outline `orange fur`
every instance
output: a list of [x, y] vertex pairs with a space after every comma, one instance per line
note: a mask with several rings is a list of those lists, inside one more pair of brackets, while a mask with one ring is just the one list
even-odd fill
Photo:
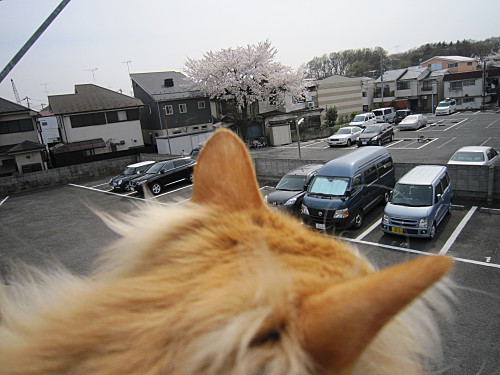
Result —
[[[151, 205], [122, 223], [101, 214], [111, 227], [125, 236], [106, 251], [95, 273], [89, 277], [77, 278], [63, 273], [39, 277], [38, 282], [28, 281], [4, 291], [1, 301], [0, 344], [0, 375], [59, 374], [223, 375], [334, 374], [338, 375], [401, 374], [416, 375], [422, 373], [421, 357], [437, 348], [420, 338], [433, 330], [432, 319], [419, 302], [423, 293], [449, 271], [450, 260], [442, 257], [430, 257], [376, 272], [370, 264], [343, 242], [312, 232], [294, 220], [269, 210], [260, 196], [250, 159], [243, 143], [228, 131], [219, 131], [207, 143], [200, 155], [196, 171], [192, 202], [181, 207], [167, 208]], [[418, 325], [416, 314], [424, 326]]]

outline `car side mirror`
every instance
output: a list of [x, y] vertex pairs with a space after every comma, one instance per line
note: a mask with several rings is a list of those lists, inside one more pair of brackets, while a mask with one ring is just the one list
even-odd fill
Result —
[[161, 171], [160, 169], [160, 174], [164, 174], [165, 172], [166, 171], [162, 169]]

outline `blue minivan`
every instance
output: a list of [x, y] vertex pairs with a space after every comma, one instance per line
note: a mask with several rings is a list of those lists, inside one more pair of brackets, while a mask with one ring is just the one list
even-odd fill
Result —
[[383, 201], [387, 202], [395, 183], [395, 175], [392, 157], [384, 146], [368, 146], [328, 162], [319, 170], [309, 185], [301, 206], [301, 216], [304, 223], [319, 230], [326, 230], [352, 227], [357, 229], [362, 226], [364, 215], [377, 204]]
[[384, 210], [384, 213], [380, 228], [386, 233], [415, 237], [434, 238], [436, 234], [436, 228], [446, 215], [451, 213], [453, 192], [449, 176], [446, 167], [435, 165], [423, 165], [415, 167], [404, 175], [397, 183]]

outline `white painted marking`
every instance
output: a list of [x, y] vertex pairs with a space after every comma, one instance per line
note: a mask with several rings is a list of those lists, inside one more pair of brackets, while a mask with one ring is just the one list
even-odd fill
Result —
[[381, 220], [377, 220], [366, 230], [354, 239], [359, 240], [360, 240], [370, 233], [371, 231], [381, 224]]
[[451, 139], [444, 143], [440, 146], [436, 147], [436, 148], [440, 148], [449, 143], [455, 139], [457, 138], [455, 137], [451, 138]]
[[472, 216], [475, 211], [476, 211], [478, 207], [476, 206], [472, 206], [468, 213], [466, 215], [461, 221], [452, 234], [448, 239], [444, 245], [439, 252], [439, 255], [445, 255], [449, 250], [457, 238], [460, 233], [463, 229]]
[[[166, 192], [162, 194], [157, 195], [151, 198], [154, 199], [155, 199], [159, 197], [173, 193], [184, 189], [192, 187], [193, 186], [192, 184], [181, 188], [179, 188], [175, 190]], [[181, 181], [183, 180], [179, 180], [172, 183], [168, 184], [167, 185], [167, 186]]]
[[482, 111], [479, 110], [478, 111], [473, 113], [474, 114], [478, 114]]
[[0, 203], [0, 206], [10, 197], [9, 196], [5, 197]]
[[486, 126], [486, 128], [488, 128], [494, 124], [496, 122], [500, 120], [498, 119], [494, 121], [493, 122]]
[[425, 142], [424, 143], [424, 144], [416, 149], [420, 149], [427, 146], [437, 140], [437, 138], [435, 138], [429, 141]]
[[[341, 239], [347, 241], [357, 243], [389, 249], [398, 251], [411, 253], [415, 254], [424, 255], [434, 256], [438, 254], [428, 252], [420, 251], [412, 249], [404, 248], [388, 245], [359, 240], [352, 239], [341, 237]], [[500, 264], [489, 263], [462, 258], [452, 257], [452, 259], [459, 262], [468, 263], [485, 266], [487, 267], [500, 268]]]
[[147, 201], [146, 199], [137, 197], [128, 196], [116, 193], [109, 191], [105, 191], [98, 189], [97, 189], [90, 187], [74, 184], [71, 183], [67, 185], [71, 186], [81, 188], [92, 191], [117, 196], [122, 197], [139, 200], [143, 201]]
[[103, 184], [99, 184], [97, 185], [91, 186], [92, 188], [96, 188], [100, 186], [105, 186], [105, 185], [109, 186], [109, 183], [101, 183]]
[[493, 138], [494, 137], [489, 137], [489, 138], [484, 141], [484, 142], [480, 144], [480, 146], [484, 146], [487, 142]]
[[485, 258], [487, 263], [490, 263], [491, 259], [491, 257], [487, 257]]

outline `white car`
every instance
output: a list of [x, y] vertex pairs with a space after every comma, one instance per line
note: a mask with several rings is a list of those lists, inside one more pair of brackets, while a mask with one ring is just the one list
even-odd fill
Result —
[[377, 123], [376, 122], [376, 117], [374, 113], [372, 112], [369, 112], [365, 113], [357, 114], [349, 124], [349, 126], [355, 126], [363, 128], [367, 126], [368, 125]]
[[493, 165], [497, 163], [500, 159], [496, 150], [491, 147], [485, 146], [467, 146], [461, 148], [457, 151], [455, 153], [447, 163], [449, 165]]
[[437, 107], [435, 109], [435, 115], [448, 115], [457, 112], [456, 101], [455, 99], [450, 99], [448, 98], [438, 103]]
[[415, 130], [422, 128], [420, 127], [425, 127], [427, 123], [427, 119], [424, 115], [420, 114], [413, 114], [415, 115], [410, 115], [406, 117], [398, 124], [397, 128], [400, 130], [414, 129]]
[[342, 145], [351, 146], [351, 144], [356, 143], [357, 140], [363, 129], [359, 127], [355, 126], [348, 126], [340, 128], [334, 135], [328, 137], [327, 142], [330, 147], [338, 146]]

